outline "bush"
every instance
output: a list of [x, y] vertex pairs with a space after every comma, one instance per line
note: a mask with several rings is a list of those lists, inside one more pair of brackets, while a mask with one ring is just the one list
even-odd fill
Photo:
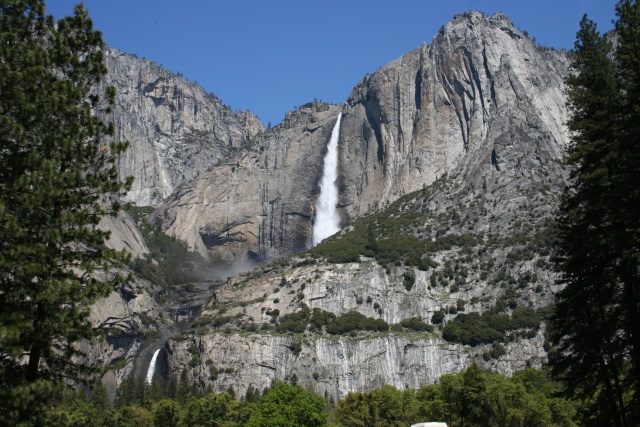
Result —
[[490, 343], [494, 341], [502, 341], [504, 337], [504, 332], [498, 331], [487, 325], [486, 319], [483, 319], [481, 315], [477, 313], [471, 313], [467, 314], [462, 314], [447, 323], [443, 330], [443, 339], [452, 342], [456, 342], [473, 346], [483, 343]]
[[418, 317], [414, 317], [406, 319], [401, 321], [400, 325], [404, 328], [416, 331], [425, 331], [432, 332], [434, 328], [433, 326], [424, 322]]
[[265, 313], [266, 314], [271, 317], [272, 317], [272, 322], [275, 322], [275, 320], [280, 314], [280, 313], [279, 309], [267, 309]]
[[322, 332], [324, 328], [336, 318], [335, 314], [331, 313], [319, 308], [314, 308], [311, 316], [310, 323], [310, 329], [317, 332]]
[[289, 347], [288, 347], [294, 355], [298, 356], [300, 353], [302, 349], [302, 344], [300, 340], [297, 340], [293, 341]]
[[496, 342], [503, 342], [507, 331], [514, 330], [529, 329], [533, 331], [537, 330], [540, 325], [540, 316], [534, 309], [518, 307], [513, 312], [512, 318], [506, 314], [499, 314], [495, 308], [482, 314], [476, 313], [460, 314], [448, 323], [443, 330], [443, 338], [448, 341], [460, 343], [473, 346], [480, 344], [486, 344]]
[[311, 313], [309, 307], [303, 304], [303, 308], [297, 312], [284, 315], [281, 317], [279, 322], [276, 326], [276, 332], [288, 332], [299, 333], [304, 332], [309, 322]]
[[506, 349], [503, 345], [498, 342], [494, 342], [490, 351], [490, 355], [492, 358], [497, 359], [502, 356], [506, 354]]
[[416, 278], [415, 274], [413, 270], [406, 270], [403, 274], [403, 284], [404, 286], [407, 291], [411, 291], [415, 283]]
[[511, 320], [513, 329], [532, 328], [538, 329], [540, 324], [541, 318], [537, 311], [535, 309], [526, 307], [518, 307], [513, 310]]
[[432, 315], [431, 322], [434, 324], [441, 324], [445, 317], [445, 312], [442, 310], [438, 310]]
[[326, 331], [331, 334], [336, 335], [348, 333], [352, 331], [362, 330], [375, 331], [388, 331], [389, 327], [388, 323], [381, 319], [375, 319], [367, 317], [360, 313], [355, 311], [351, 311], [335, 318], [326, 327]]

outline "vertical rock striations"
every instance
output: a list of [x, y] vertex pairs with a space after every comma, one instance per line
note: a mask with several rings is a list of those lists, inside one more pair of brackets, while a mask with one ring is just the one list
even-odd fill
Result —
[[261, 139], [249, 147], [244, 147], [208, 173], [179, 188], [159, 209], [159, 215], [163, 218], [166, 232], [182, 239], [191, 247], [228, 261], [250, 261], [265, 260], [298, 252], [309, 247], [315, 200], [319, 191], [318, 184], [322, 171], [322, 161], [330, 135], [341, 107], [320, 103], [312, 103], [290, 113], [280, 125], [265, 132]]
[[[541, 182], [550, 174], [562, 175], [560, 160], [567, 142], [565, 98], [563, 80], [569, 70], [565, 52], [538, 47], [501, 13], [489, 17], [477, 12], [468, 12], [457, 16], [440, 30], [431, 44], [421, 46], [366, 77], [353, 90], [342, 109], [341, 140], [339, 151], [339, 190], [338, 211], [342, 224], [433, 182], [446, 174], [457, 176], [468, 185], [487, 192], [498, 186], [515, 186], [513, 178], [518, 176]], [[317, 184], [322, 168], [322, 153], [339, 110], [332, 107], [324, 112], [302, 110], [289, 115], [283, 124], [271, 131], [250, 148], [244, 148], [229, 161], [180, 189], [164, 207], [166, 230], [204, 252], [208, 250], [228, 260], [251, 254], [263, 260], [303, 250], [310, 237], [310, 221], [318, 191]]]
[[452, 172], [463, 172], [469, 180], [480, 181], [496, 172], [511, 173], [543, 168], [545, 161], [537, 158], [560, 160], [567, 142], [566, 113], [563, 80], [567, 74], [568, 61], [564, 52], [537, 47], [534, 41], [525, 36], [501, 13], [488, 17], [478, 12], [468, 12], [457, 16], [440, 30], [430, 45], [425, 44], [367, 76], [354, 88], [346, 103], [342, 127], [341, 176], [341, 203], [348, 218], [354, 218], [433, 182], [436, 178]]
[[119, 162], [121, 176], [132, 176], [136, 179], [127, 197], [138, 205], [155, 205], [169, 195], [177, 185], [195, 178], [217, 164], [234, 150], [254, 140], [263, 130], [263, 126], [255, 116], [249, 112], [234, 113], [212, 94], [208, 94], [200, 86], [161, 68], [150, 60], [136, 58], [109, 47], [104, 54], [108, 72], [101, 85], [114, 85], [117, 89], [116, 110], [106, 119], [115, 123], [116, 139], [128, 140], [132, 145]]

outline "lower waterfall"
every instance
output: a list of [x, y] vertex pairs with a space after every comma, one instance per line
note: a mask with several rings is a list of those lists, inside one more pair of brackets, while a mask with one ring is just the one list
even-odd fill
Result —
[[151, 385], [154, 374], [156, 365], [156, 360], [158, 355], [161, 349], [157, 349], [154, 353], [150, 362], [146, 377], [146, 382]]
[[341, 112], [333, 129], [324, 160], [323, 173], [320, 183], [320, 193], [316, 205], [316, 215], [313, 227], [312, 242], [314, 246], [326, 238], [334, 234], [340, 230], [339, 219], [336, 212], [336, 208], [338, 197], [338, 190], [335, 182], [337, 177], [338, 165], [338, 143], [340, 131]]

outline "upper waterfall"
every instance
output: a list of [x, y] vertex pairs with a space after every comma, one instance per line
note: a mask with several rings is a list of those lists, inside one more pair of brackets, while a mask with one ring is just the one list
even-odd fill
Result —
[[333, 129], [324, 160], [323, 173], [320, 183], [320, 193], [316, 205], [316, 216], [313, 228], [312, 241], [314, 246], [326, 238], [337, 232], [340, 228], [339, 219], [336, 212], [336, 208], [338, 197], [338, 191], [336, 183], [338, 167], [338, 151], [337, 147], [340, 133], [340, 125], [342, 113], [340, 113]]

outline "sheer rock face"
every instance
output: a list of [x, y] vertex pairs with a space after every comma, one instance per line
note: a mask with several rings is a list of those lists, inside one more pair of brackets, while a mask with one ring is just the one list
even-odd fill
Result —
[[[458, 222], [448, 233], [485, 233], [505, 238], [525, 226], [534, 229], [552, 213], [566, 178], [561, 160], [568, 142], [563, 81], [569, 65], [566, 53], [537, 47], [501, 14], [490, 17], [472, 11], [458, 16], [440, 30], [431, 44], [420, 47], [361, 80], [344, 104], [340, 138], [339, 210], [344, 223], [448, 176], [433, 187], [429, 208], [435, 217], [468, 206], [482, 206], [477, 221]], [[370, 260], [363, 263], [293, 267], [271, 274], [266, 266], [260, 272], [233, 279], [214, 291], [212, 306], [206, 307], [198, 323], [203, 328], [166, 343], [163, 355], [170, 376], [177, 376], [188, 365], [190, 378], [221, 392], [231, 386], [241, 394], [251, 385], [264, 389], [273, 379], [290, 380], [295, 375], [299, 383], [338, 399], [353, 390], [370, 390], [388, 383], [402, 389], [436, 381], [443, 373], [460, 371], [473, 362], [509, 374], [528, 366], [540, 366], [545, 360], [543, 327], [528, 339], [518, 336], [505, 345], [507, 355], [485, 362], [482, 355], [491, 345], [471, 347], [445, 342], [439, 334], [397, 333], [372, 334], [359, 332], [354, 336], [330, 336], [306, 332], [289, 337], [258, 331], [265, 323], [268, 330], [275, 311], [281, 316], [299, 311], [302, 303], [340, 315], [352, 310], [394, 324], [415, 316], [428, 323], [434, 313], [466, 300], [466, 312], [482, 312], [494, 306], [506, 290], [480, 275], [490, 264], [479, 266], [458, 288], [429, 286], [432, 272], [415, 272], [415, 286], [409, 291], [402, 285], [403, 266], [390, 273]], [[225, 165], [181, 188], [160, 210], [167, 230], [197, 247], [230, 259], [254, 250], [263, 260], [304, 247], [310, 235], [323, 153], [340, 108], [332, 107], [322, 112], [297, 112], [252, 149], [242, 149]], [[532, 272], [539, 282], [526, 284], [518, 292], [518, 303], [535, 308], [549, 305], [557, 288], [555, 277], [535, 256], [506, 265], [512, 246], [506, 243], [485, 256], [516, 278]], [[290, 200], [296, 200], [295, 219], [304, 218], [304, 226], [293, 229], [279, 212], [293, 212]], [[207, 317], [233, 319], [227, 328], [207, 324]], [[436, 262], [457, 261], [445, 249], [435, 257]], [[475, 261], [482, 256], [478, 250], [468, 256]], [[266, 229], [268, 245], [261, 244]], [[454, 315], [448, 313], [443, 322], [450, 321]]]
[[183, 239], [190, 247], [228, 261], [253, 261], [270, 259], [302, 251], [308, 247], [322, 166], [326, 146], [340, 108], [318, 102], [301, 107], [297, 112], [289, 113], [281, 125], [265, 132], [262, 138], [252, 146], [243, 148], [206, 174], [179, 188], [158, 211], [164, 221], [166, 233]]
[[[190, 381], [212, 387], [215, 392], [224, 392], [231, 386], [242, 397], [250, 385], [261, 390], [269, 387], [273, 381], [291, 381], [294, 375], [298, 384], [322, 396], [332, 397], [336, 402], [352, 391], [370, 391], [388, 384], [402, 390], [435, 383], [444, 374], [461, 372], [475, 362], [479, 366], [510, 375], [527, 367], [527, 360], [537, 359], [540, 355], [543, 341], [542, 334], [530, 340], [520, 339], [506, 345], [507, 355], [500, 360], [487, 363], [475, 357], [475, 351], [461, 345], [448, 343], [438, 338], [428, 338], [416, 339], [406, 335], [387, 335], [368, 339], [343, 337], [317, 338], [304, 345], [298, 355], [291, 352], [296, 337], [240, 333], [207, 335], [180, 342], [168, 341], [164, 350], [171, 368], [170, 375], [178, 379], [183, 368], [189, 366]], [[190, 358], [189, 348], [199, 350], [201, 358], [197, 365], [189, 364]], [[223, 372], [212, 377], [211, 366]], [[531, 367], [542, 368], [539, 363]]]
[[[423, 45], [366, 77], [355, 87], [344, 105], [339, 144], [339, 212], [344, 226], [353, 219], [433, 182], [445, 174], [455, 174], [468, 184], [489, 191], [495, 187], [510, 187], [514, 177], [525, 175], [538, 182], [552, 169], [558, 169], [567, 141], [565, 98], [563, 80], [569, 70], [565, 52], [536, 47], [533, 41], [520, 33], [504, 15], [485, 16], [477, 12], [468, 12], [457, 16], [440, 30], [430, 45]], [[225, 259], [250, 258], [269, 259], [303, 250], [309, 241], [322, 166], [322, 157], [339, 109], [333, 107], [321, 112], [300, 111], [289, 116], [285, 123], [268, 132], [255, 145], [243, 148], [228, 161], [178, 190], [161, 210], [165, 216], [165, 230], [203, 252], [208, 251]]]
[[346, 102], [342, 123], [340, 147], [341, 183], [340, 203], [346, 218], [357, 217], [377, 207], [383, 206], [405, 194], [419, 189], [447, 173], [460, 172], [479, 185], [497, 172], [504, 174], [503, 178], [545, 167], [545, 160], [560, 160], [567, 142], [566, 113], [563, 79], [568, 71], [568, 60], [564, 52], [535, 47], [535, 42], [520, 33], [502, 13], [487, 17], [478, 12], [469, 12], [457, 16], [440, 30], [431, 44], [421, 46], [363, 79], [354, 89]]
[[[104, 374], [103, 381], [108, 389], [110, 398], [113, 399], [118, 384], [134, 371], [139, 377], [145, 374], [153, 351], [160, 346], [174, 328], [174, 321], [165, 315], [154, 296], [159, 290], [144, 279], [135, 278], [132, 282], [123, 285], [92, 305], [90, 318], [95, 327], [108, 328], [109, 332], [104, 341], [95, 344], [83, 343], [82, 348], [88, 355], [87, 362], [102, 366], [120, 365]], [[131, 273], [126, 270], [119, 272], [124, 275]], [[158, 337], [153, 340], [152, 335]]]
[[[481, 356], [491, 345], [472, 347], [445, 342], [438, 333], [430, 334], [409, 332], [380, 334], [363, 332], [350, 336], [307, 332], [293, 336], [262, 334], [246, 325], [269, 325], [275, 309], [281, 317], [299, 311], [302, 302], [312, 310], [317, 308], [339, 315], [352, 311], [396, 325], [404, 319], [418, 317], [427, 322], [436, 311], [445, 310], [459, 299], [478, 302], [466, 305], [465, 312], [484, 311], [492, 305], [492, 301], [480, 297], [495, 291], [485, 282], [453, 292], [446, 288], [429, 286], [429, 279], [433, 272], [416, 271], [415, 286], [408, 290], [402, 285], [402, 274], [406, 267], [393, 268], [390, 274], [375, 262], [371, 260], [358, 263], [331, 265], [320, 264], [250, 273], [231, 279], [223, 286], [215, 290], [212, 303], [204, 308], [199, 321], [200, 332], [186, 334], [182, 340], [169, 339], [165, 346], [162, 359], [169, 365], [165, 370], [170, 377], [178, 378], [187, 366], [191, 381], [221, 392], [232, 386], [242, 396], [250, 385], [261, 390], [269, 386], [274, 380], [286, 381], [296, 377], [299, 383], [321, 395], [331, 396], [337, 401], [351, 391], [366, 391], [389, 384], [401, 389], [414, 388], [437, 381], [443, 374], [458, 372], [474, 363], [507, 374], [511, 374], [528, 366], [540, 368], [546, 360], [543, 331], [529, 339], [517, 338], [505, 345], [506, 355], [497, 360], [484, 361]], [[232, 323], [216, 327], [207, 325], [206, 319], [220, 319], [222, 315], [231, 321], [239, 318], [246, 328], [242, 333]], [[540, 305], [548, 304], [554, 296], [552, 292], [536, 296]], [[444, 323], [456, 316], [446, 313]], [[212, 366], [217, 375], [211, 375]]]
[[[169, 360], [176, 368], [171, 374], [178, 377], [181, 373], [176, 369], [189, 363], [187, 348], [194, 345], [215, 364], [199, 364], [191, 372], [191, 380], [211, 385], [213, 389], [223, 391], [232, 386], [238, 395], [243, 396], [250, 385], [261, 390], [269, 387], [273, 381], [290, 380], [295, 373], [298, 384], [323, 396], [331, 396], [335, 402], [351, 391], [366, 391], [389, 384], [401, 389], [429, 384], [446, 373], [457, 372], [470, 364], [468, 354], [461, 346], [443, 343], [437, 339], [414, 340], [405, 336], [384, 336], [367, 340], [343, 338], [318, 338], [296, 355], [291, 350], [295, 337], [250, 334], [240, 334], [224, 335], [218, 334], [200, 337], [194, 340], [175, 343], [169, 341], [169, 346], [176, 344]], [[212, 381], [209, 375], [209, 366], [215, 366], [224, 372]], [[179, 354], [182, 361], [178, 365], [176, 358]]]
[[199, 86], [173, 74], [148, 60], [142, 60], [108, 47], [105, 52], [105, 61], [109, 71], [101, 83], [101, 87], [113, 86], [117, 88], [116, 109], [104, 117], [115, 124], [116, 140], [128, 140], [132, 145], [120, 160], [119, 169], [121, 176], [131, 176], [135, 178], [133, 186], [127, 197], [138, 205], [155, 205], [169, 195], [177, 185], [195, 178], [217, 164], [232, 151], [253, 141], [263, 130], [263, 126], [255, 116], [248, 112], [234, 113], [213, 95], [207, 93]]
[[120, 212], [116, 217], [106, 216], [101, 219], [99, 227], [104, 230], [108, 230], [110, 233], [109, 239], [104, 243], [108, 248], [120, 251], [124, 250], [129, 253], [134, 257], [140, 258], [145, 256], [149, 250], [139, 229], [133, 218], [127, 212]]

